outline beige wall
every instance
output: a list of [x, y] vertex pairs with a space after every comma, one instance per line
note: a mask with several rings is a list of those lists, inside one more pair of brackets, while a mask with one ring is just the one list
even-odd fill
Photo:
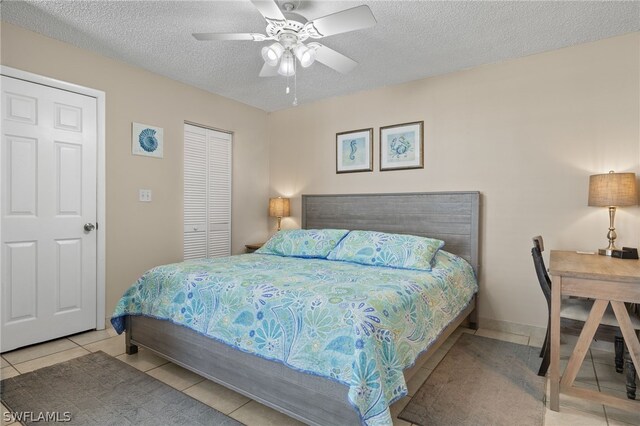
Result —
[[[107, 315], [125, 288], [150, 266], [182, 259], [182, 124], [186, 120], [234, 132], [233, 219], [233, 253], [241, 252], [245, 243], [263, 239], [276, 223], [267, 221], [265, 203], [269, 195], [294, 196], [293, 217], [282, 220], [284, 227], [298, 227], [301, 193], [391, 192], [457, 190], [480, 190], [483, 194], [482, 229], [483, 265], [481, 307], [482, 317], [523, 324], [544, 325], [545, 305], [534, 276], [529, 252], [531, 235], [544, 234], [548, 248], [593, 250], [606, 244], [607, 210], [586, 207], [587, 176], [610, 170], [640, 172], [640, 54], [640, 37], [638, 33], [442, 76], [331, 99], [270, 114], [43, 36], [2, 22], [1, 64], [104, 91], [106, 95], [107, 173]], [[378, 131], [380, 126], [416, 120], [425, 121], [425, 166], [424, 170], [378, 172]], [[375, 172], [335, 175], [335, 132], [375, 127]], [[131, 156], [130, 128], [133, 121], [160, 126], [165, 130], [165, 158], [161, 160]], [[620, 209], [616, 221], [620, 245], [640, 246], [640, 207]], [[154, 201], [149, 204], [137, 202], [138, 188], [152, 188]]]
[[[107, 244], [106, 315], [110, 315], [123, 291], [146, 270], [159, 264], [182, 260], [183, 124], [185, 120], [234, 132], [233, 151], [233, 200], [232, 249], [235, 254], [244, 250], [244, 244], [265, 239], [267, 232], [266, 204], [268, 195], [268, 147], [266, 135], [267, 114], [263, 111], [72, 46], [3, 22], [1, 30], [1, 64], [7, 66], [104, 91], [106, 95], [106, 181]], [[131, 123], [135, 121], [164, 128], [164, 160], [131, 155]], [[139, 188], [147, 188], [153, 190], [153, 201], [148, 203], [137, 202]]]
[[[547, 248], [592, 250], [605, 246], [608, 218], [606, 209], [587, 207], [588, 175], [610, 170], [640, 173], [639, 78], [640, 34], [628, 35], [441, 76], [331, 99], [270, 114], [269, 119], [271, 195], [294, 196], [293, 217], [283, 221], [283, 227], [298, 227], [301, 193], [326, 193], [479, 190], [483, 194], [482, 227], [482, 264], [481, 317], [544, 327], [546, 306], [534, 274], [530, 253], [532, 235], [543, 234]], [[421, 170], [378, 172], [378, 134], [380, 126], [425, 120], [425, 167]], [[335, 170], [335, 134], [339, 132], [374, 127], [375, 172], [336, 175]], [[619, 245], [640, 246], [640, 207], [619, 209], [616, 221]]]

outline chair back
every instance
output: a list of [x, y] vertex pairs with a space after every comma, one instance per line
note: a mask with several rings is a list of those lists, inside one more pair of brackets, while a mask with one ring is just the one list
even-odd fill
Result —
[[547, 301], [547, 303], [550, 307], [551, 295], [551, 281], [547, 273], [542, 254], [543, 249], [544, 251], [544, 244], [541, 236], [537, 236], [532, 238], [534, 246], [531, 250], [535, 270], [542, 291]]
[[534, 245], [534, 247], [537, 247], [541, 253], [544, 252], [544, 245], [543, 238], [540, 236], [536, 236], [532, 238]]

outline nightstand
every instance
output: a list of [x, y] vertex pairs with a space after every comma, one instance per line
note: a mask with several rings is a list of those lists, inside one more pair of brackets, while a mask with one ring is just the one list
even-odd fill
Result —
[[247, 244], [245, 245], [246, 249], [246, 253], [252, 253], [264, 245], [264, 242], [260, 242], [260, 243]]

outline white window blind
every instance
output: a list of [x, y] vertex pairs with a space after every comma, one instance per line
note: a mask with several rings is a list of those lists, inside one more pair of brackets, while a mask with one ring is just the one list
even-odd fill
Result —
[[232, 139], [231, 134], [185, 124], [184, 137], [184, 259], [228, 256], [231, 252], [231, 167]]

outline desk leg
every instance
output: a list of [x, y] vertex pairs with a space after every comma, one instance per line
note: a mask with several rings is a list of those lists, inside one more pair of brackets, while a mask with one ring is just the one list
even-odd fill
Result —
[[559, 370], [560, 352], [560, 320], [561, 292], [562, 278], [557, 276], [552, 284], [551, 311], [551, 332], [550, 353], [551, 357], [550, 370], [550, 409], [554, 411], [559, 411], [559, 398], [560, 374]]

